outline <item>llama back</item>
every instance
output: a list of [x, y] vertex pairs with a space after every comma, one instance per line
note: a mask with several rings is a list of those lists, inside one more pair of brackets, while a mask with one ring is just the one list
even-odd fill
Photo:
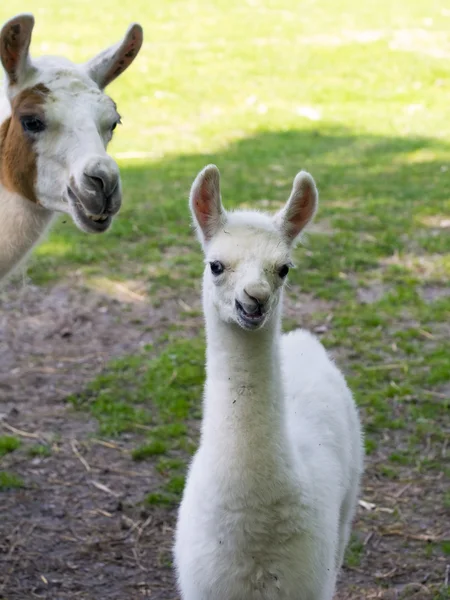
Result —
[[341, 524], [344, 529], [349, 527], [359, 489], [359, 483], [363, 467], [363, 437], [357, 410], [351, 393], [341, 372], [332, 360], [318, 338], [307, 331], [299, 329], [282, 336], [281, 350], [286, 398], [286, 427], [295, 453], [303, 471], [313, 487], [317, 502], [327, 502], [330, 496], [336, 499], [336, 506], [346, 513], [345, 522]]
[[[330, 422], [337, 420], [346, 422], [351, 413], [355, 412], [353, 398], [342, 373], [332, 360], [323, 346], [316, 336], [307, 331], [299, 329], [282, 336], [281, 341], [281, 356], [287, 405], [302, 411], [302, 419], [315, 419], [320, 423], [325, 418], [329, 417]], [[353, 419], [348, 425], [354, 425]]]

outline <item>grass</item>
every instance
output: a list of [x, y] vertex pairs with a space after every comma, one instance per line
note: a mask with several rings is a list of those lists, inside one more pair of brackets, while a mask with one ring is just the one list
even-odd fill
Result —
[[192, 338], [167, 341], [158, 354], [149, 360], [148, 353], [152, 350], [149, 346], [140, 354], [122, 358], [109, 365], [108, 370], [92, 382], [83, 394], [69, 398], [78, 409], [88, 408], [98, 418], [101, 434], [111, 436], [128, 431], [149, 431], [146, 439], [131, 452], [134, 461], [160, 458], [156, 466], [163, 479], [162, 490], [149, 495], [147, 503], [164, 505], [174, 503], [180, 497], [183, 487], [186, 458], [195, 448], [185, 422], [199, 417], [199, 405], [204, 377], [204, 342], [200, 339]]
[[[328, 304], [331, 318], [323, 340], [328, 349], [337, 350], [365, 419], [367, 453], [374, 454], [394, 436], [398, 444], [377, 471], [382, 481], [434, 475], [443, 469], [446, 434], [450, 425], [449, 397], [450, 235], [450, 121], [447, 116], [450, 93], [450, 19], [440, 4], [419, 0], [380, 1], [376, 8], [365, 2], [321, 0], [307, 5], [293, 0], [242, 3], [237, 0], [145, 2], [138, 0], [124, 12], [117, 1], [89, 4], [89, 19], [84, 18], [78, 6], [47, 0], [44, 8], [34, 0], [23, 0], [21, 10], [37, 12], [34, 55], [44, 42], [50, 53], [62, 52], [80, 61], [101, 47], [95, 31], [99, 18], [108, 34], [100, 43], [117, 40], [130, 20], [140, 20], [145, 26], [146, 44], [134, 66], [110, 88], [125, 122], [113, 141], [112, 152], [120, 163], [125, 193], [124, 206], [110, 233], [94, 238], [61, 221], [36, 253], [28, 272], [35, 284], [53, 282], [76, 268], [87, 286], [107, 294], [116, 282], [138, 286], [155, 307], [167, 299], [199, 296], [202, 258], [191, 230], [186, 198], [195, 174], [206, 164], [214, 161], [222, 171], [223, 200], [228, 207], [248, 206], [278, 208], [288, 195], [294, 175], [303, 167], [316, 177], [321, 199], [317, 230], [296, 253], [297, 268], [290, 277], [293, 297], [300, 291]], [[162, 478], [161, 488], [146, 498], [150, 504], [171, 504], [181, 494], [185, 460], [195, 447], [195, 423], [200, 414], [204, 348], [201, 334], [190, 340], [181, 339], [192, 313], [179, 310], [163, 341], [113, 362], [81, 394], [70, 398], [76, 407], [97, 417], [101, 434], [110, 438], [127, 431], [148, 432], [132, 458], [153, 461]], [[0, 18], [7, 18], [7, 8], [1, 7]], [[448, 493], [441, 503], [448, 508]], [[285, 328], [297, 325], [292, 318]]]
[[0, 470], [0, 492], [2, 492], [23, 487], [24, 483], [23, 483], [22, 479], [13, 473], [4, 470]]
[[362, 541], [353, 533], [346, 550], [345, 563], [348, 567], [355, 568], [360, 567], [362, 557], [364, 552], [364, 545]]
[[51, 452], [51, 448], [47, 445], [41, 444], [34, 444], [27, 449], [27, 451], [30, 457], [46, 458], [47, 457], [51, 456], [52, 450]]
[[161, 506], [168, 506], [172, 504], [173, 500], [171, 497], [166, 494], [157, 492], [148, 494], [146, 499], [146, 503], [150, 505]]
[[137, 461], [143, 460], [146, 458], [157, 455], [164, 454], [167, 452], [167, 445], [161, 440], [153, 440], [137, 448], [132, 452], [132, 458]]
[[4, 436], [0, 436], [0, 457], [5, 456], [5, 455], [14, 451], [20, 447], [21, 443], [19, 439], [13, 436], [2, 435]]
[[448, 491], [444, 493], [443, 504], [445, 508], [446, 509], [450, 511], [450, 491]]

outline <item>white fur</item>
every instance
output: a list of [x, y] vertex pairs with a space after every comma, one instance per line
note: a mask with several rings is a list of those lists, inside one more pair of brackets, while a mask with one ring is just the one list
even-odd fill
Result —
[[[33, 147], [37, 158], [37, 178], [33, 185], [38, 204], [8, 189], [0, 182], [0, 280], [16, 267], [45, 234], [57, 212], [68, 213], [77, 226], [85, 232], [98, 232], [106, 230], [121, 204], [121, 184], [118, 166], [105, 150], [112, 137], [112, 128], [120, 120], [114, 102], [103, 92], [103, 88], [117, 76], [111, 71], [123, 57], [133, 34], [136, 55], [142, 42], [142, 29], [137, 25], [130, 27], [123, 42], [104, 51], [84, 65], [76, 65], [62, 57], [42, 57], [32, 61], [27, 48], [34, 22], [32, 15], [21, 15], [5, 24], [2, 34], [15, 22], [22, 26], [23, 46], [22, 60], [17, 64], [14, 80], [6, 70], [4, 84], [0, 99], [0, 125], [11, 116], [11, 103], [18, 94], [39, 84], [43, 85], [51, 91], [44, 105], [46, 130], [32, 136]], [[133, 59], [128, 59], [123, 71]], [[76, 195], [70, 196], [69, 189]]]
[[[179, 513], [174, 553], [179, 586], [183, 600], [331, 600], [349, 536], [357, 499], [363, 459], [361, 427], [354, 401], [342, 375], [317, 339], [301, 329], [283, 336], [280, 331], [283, 282], [277, 274], [279, 266], [289, 261], [293, 242], [317, 208], [317, 194], [312, 178], [304, 173], [298, 175], [288, 206], [275, 217], [253, 212], [226, 213], [220, 203], [210, 202], [211, 217], [203, 229], [198, 212], [199, 183], [211, 177], [214, 167], [208, 167], [198, 176], [191, 195], [191, 206], [207, 261], [203, 282], [203, 301], [206, 324], [207, 352], [204, 409], [200, 446], [191, 464]], [[243, 328], [236, 312], [235, 301], [250, 303], [252, 297], [264, 300], [268, 316], [254, 331]], [[227, 267], [222, 275], [214, 276], [208, 263], [217, 259]], [[300, 210], [300, 218], [289, 208], [289, 203]], [[211, 223], [218, 223], [212, 234]]]

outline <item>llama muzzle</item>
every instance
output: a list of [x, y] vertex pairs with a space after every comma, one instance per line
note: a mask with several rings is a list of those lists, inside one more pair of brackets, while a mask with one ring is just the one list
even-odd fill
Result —
[[72, 176], [67, 191], [68, 202], [71, 207], [72, 213], [77, 224], [85, 231], [94, 233], [105, 231], [110, 225], [113, 217], [120, 209], [122, 196], [119, 170], [116, 164], [109, 156], [102, 158], [95, 158], [87, 161], [80, 170], [81, 174], [79, 178]]

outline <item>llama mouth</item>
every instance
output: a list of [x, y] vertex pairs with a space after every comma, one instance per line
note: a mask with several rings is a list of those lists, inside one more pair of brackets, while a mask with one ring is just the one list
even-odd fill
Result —
[[111, 216], [107, 214], [97, 215], [89, 215], [84, 208], [77, 196], [69, 186], [67, 192], [69, 203], [74, 212], [73, 216], [76, 224], [83, 230], [90, 233], [101, 233], [105, 231], [110, 227], [112, 220]]
[[235, 300], [235, 306], [238, 318], [238, 321], [241, 326], [246, 329], [255, 329], [259, 327], [265, 321], [266, 315], [262, 305], [258, 304], [254, 312], [250, 313], [246, 311], [243, 305], [237, 300]]

